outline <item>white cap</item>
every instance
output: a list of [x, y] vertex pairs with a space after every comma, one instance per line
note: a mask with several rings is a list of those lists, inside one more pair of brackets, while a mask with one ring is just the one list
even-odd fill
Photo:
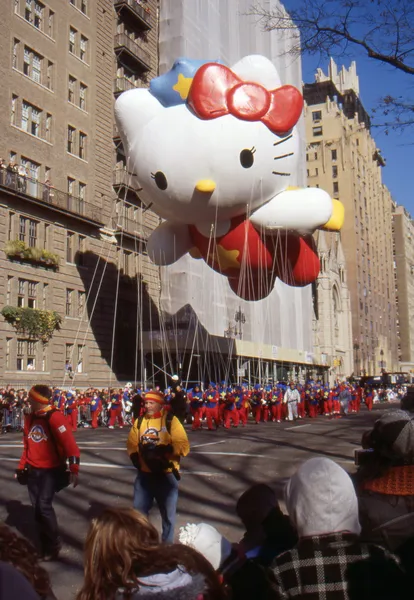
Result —
[[179, 539], [180, 543], [195, 549], [209, 561], [216, 571], [230, 554], [232, 549], [231, 543], [225, 538], [213, 527], [204, 523], [197, 524], [188, 524], [184, 527], [180, 527]]

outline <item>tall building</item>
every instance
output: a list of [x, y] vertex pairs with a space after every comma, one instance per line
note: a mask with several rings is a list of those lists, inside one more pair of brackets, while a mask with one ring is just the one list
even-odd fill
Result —
[[355, 374], [378, 374], [382, 369], [393, 371], [398, 369], [398, 340], [396, 302], [394, 282], [391, 217], [393, 202], [389, 191], [382, 182], [381, 170], [386, 164], [371, 134], [370, 121], [359, 96], [359, 82], [354, 61], [348, 70], [343, 67], [339, 73], [335, 62], [331, 59], [327, 76], [318, 68], [314, 83], [304, 85], [307, 150], [307, 168], [308, 184], [323, 188], [345, 205], [345, 223], [340, 235], [346, 262], [348, 286], [350, 291]]
[[345, 259], [339, 233], [331, 233], [319, 231], [314, 235], [322, 269], [313, 287], [314, 305], [314, 345], [323, 359], [323, 363], [329, 366], [329, 378], [331, 385], [338, 379], [348, 378], [354, 369], [353, 358], [352, 325], [352, 317]]
[[412, 379], [414, 375], [414, 222], [412, 217], [403, 206], [395, 206], [392, 217], [393, 223], [393, 232], [395, 271], [395, 284], [397, 292], [397, 305], [399, 325], [400, 351], [401, 371], [410, 371]]
[[[39, 381], [107, 385], [125, 377], [139, 376], [139, 340], [137, 334], [137, 302], [146, 316], [154, 305], [151, 295], [159, 292], [158, 275], [144, 255], [145, 238], [158, 219], [148, 211], [144, 212], [139, 195], [134, 191], [114, 124], [113, 109], [115, 95], [127, 89], [144, 85], [158, 72], [158, 0], [48, 0], [17, 0], [4, 7], [0, 26], [1, 126], [0, 155], [8, 166], [0, 172], [0, 307], [5, 317], [0, 318], [0, 334], [3, 351], [0, 356], [0, 382], [16, 385]], [[61, 328], [53, 329], [53, 314], [49, 311], [56, 311]]]

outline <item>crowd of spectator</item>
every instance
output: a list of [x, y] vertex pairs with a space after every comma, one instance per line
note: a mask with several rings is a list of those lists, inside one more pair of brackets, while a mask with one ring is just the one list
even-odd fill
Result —
[[[275, 599], [301, 598], [308, 600], [406, 600], [413, 597], [414, 525], [414, 416], [399, 409], [383, 413], [372, 429], [363, 436], [359, 464], [353, 476], [329, 458], [317, 457], [304, 461], [287, 483], [285, 489], [286, 515], [282, 512], [275, 493], [268, 484], [256, 484], [244, 492], [234, 508], [244, 530], [241, 540], [232, 542], [224, 538], [217, 529], [206, 523], [188, 524], [180, 529], [178, 544], [161, 544], [157, 531], [142, 514], [131, 508], [106, 508], [92, 522], [85, 540], [84, 580], [76, 600], [134, 600], [145, 599], [214, 600]], [[21, 598], [55, 598], [47, 573], [39, 563], [34, 548], [3, 524], [0, 528], [0, 597], [9, 600], [16, 589], [31, 589]]]
[[[7, 164], [4, 159], [0, 158], [0, 184], [22, 193], [28, 193], [37, 197], [40, 195], [36, 185], [41, 182], [34, 178], [29, 168], [23, 164], [18, 165], [12, 160]], [[52, 202], [54, 195], [53, 187], [50, 180], [46, 179], [41, 185], [41, 193], [42, 199], [48, 202]], [[29, 184], [32, 186], [28, 189]]]

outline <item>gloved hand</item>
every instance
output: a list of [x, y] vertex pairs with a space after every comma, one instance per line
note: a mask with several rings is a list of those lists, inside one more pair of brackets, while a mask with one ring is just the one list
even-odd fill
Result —
[[130, 458], [133, 465], [136, 469], [139, 469], [140, 467], [139, 455], [138, 452], [137, 452], [130, 454]]

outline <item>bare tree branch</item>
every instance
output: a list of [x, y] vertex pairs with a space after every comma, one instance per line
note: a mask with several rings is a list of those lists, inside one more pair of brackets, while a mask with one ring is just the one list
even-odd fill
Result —
[[265, 31], [278, 30], [292, 32], [296, 26], [301, 32], [301, 43], [293, 44], [291, 52], [296, 53], [307, 52], [311, 54], [320, 53], [325, 56], [343, 54], [348, 44], [361, 48], [371, 58], [389, 65], [407, 74], [414, 75], [414, 51], [412, 47], [414, 39], [414, 0], [394, 0], [390, 2], [382, 0], [303, 0], [301, 7], [290, 11], [289, 15], [280, 7], [268, 9], [259, 4], [252, 6], [249, 14], [257, 16]]

